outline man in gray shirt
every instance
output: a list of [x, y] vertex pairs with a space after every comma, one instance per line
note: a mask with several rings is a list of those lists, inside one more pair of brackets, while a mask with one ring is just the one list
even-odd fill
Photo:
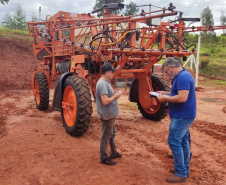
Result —
[[[99, 117], [102, 123], [102, 134], [100, 144], [100, 163], [110, 165], [116, 165], [116, 162], [111, 159], [113, 159], [122, 157], [122, 155], [117, 152], [115, 144], [115, 138], [116, 132], [115, 123], [115, 119], [119, 114], [118, 107], [118, 103], [117, 99], [121, 96], [121, 93], [119, 92], [114, 93], [114, 92], [110, 84], [110, 82], [113, 78], [113, 72], [115, 71], [110, 63], [106, 63], [102, 65], [101, 70], [102, 75], [100, 79], [98, 81], [96, 87], [96, 101], [98, 117]], [[108, 141], [111, 149], [109, 158], [107, 150], [108, 145]]]

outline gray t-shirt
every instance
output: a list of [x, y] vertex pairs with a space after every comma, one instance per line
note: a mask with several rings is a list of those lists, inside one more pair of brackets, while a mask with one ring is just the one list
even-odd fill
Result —
[[101, 96], [107, 93], [108, 97], [112, 97], [114, 94], [114, 92], [109, 82], [101, 78], [100, 78], [97, 83], [96, 86], [96, 101], [98, 117], [104, 120], [107, 120], [112, 119], [118, 116], [119, 115], [118, 106], [118, 102], [116, 98], [112, 103], [111, 103], [107, 105], [103, 105], [101, 100]]

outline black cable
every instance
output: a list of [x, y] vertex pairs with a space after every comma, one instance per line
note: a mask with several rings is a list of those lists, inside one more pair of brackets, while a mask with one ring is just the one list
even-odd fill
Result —
[[125, 39], [120, 45], [120, 49], [122, 50], [126, 47], [123, 47], [126, 42], [137, 32], [134, 32], [128, 36], [129, 37]]
[[157, 8], [164, 9], [164, 8], [156, 6], [157, 5], [150, 5]]
[[[137, 7], [141, 7], [150, 6], [151, 5], [138, 5], [140, 6], [135, 6]], [[150, 4], [152, 5], [151, 6], [162, 9], [164, 8], [160, 7]]]
[[[191, 24], [195, 22], [194, 20], [193, 22], [192, 22], [186, 27], [181, 35], [177, 40], [179, 41], [182, 36], [184, 36], [185, 31], [186, 31]], [[180, 44], [183, 40], [178, 43]]]
[[[84, 46], [87, 39], [88, 38], [91, 31], [91, 27], [90, 30], [88, 34], [85, 38], [84, 43], [83, 41], [83, 46]], [[84, 54], [87, 54], [85, 51], [84, 49]]]
[[103, 37], [104, 38], [109, 38], [113, 39], [117, 46], [117, 42], [116, 39], [112, 38], [114, 37], [106, 36], [102, 36], [97, 38], [96, 38], [91, 41], [89, 45], [90, 48], [93, 49], [92, 44], [93, 42], [99, 39], [101, 39], [101, 42], [100, 40], [99, 45], [96, 52], [96, 54], [99, 49], [101, 45]]

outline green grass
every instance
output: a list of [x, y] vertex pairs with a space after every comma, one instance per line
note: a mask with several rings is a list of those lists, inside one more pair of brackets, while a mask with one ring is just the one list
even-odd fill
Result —
[[220, 80], [209, 80], [205, 81], [199, 81], [199, 86], [204, 86], [206, 88], [210, 88], [210, 90], [213, 86], [217, 88], [218, 88], [222, 89], [220, 88], [225, 88], [226, 84], [226, 81]]
[[138, 108], [137, 104], [132, 102], [127, 102], [121, 105], [127, 109], [130, 109], [137, 110]]
[[218, 80], [214, 80], [213, 83], [217, 85], [219, 85], [226, 86], [226, 81]]
[[211, 43], [206, 45], [205, 43], [201, 43], [200, 54], [200, 69], [199, 67], [200, 72], [205, 74], [214, 76], [224, 78], [226, 79], [226, 46], [223, 47], [222, 43], [220, 42], [212, 44]]
[[33, 41], [33, 38], [30, 36], [28, 36], [28, 31], [26, 30], [17, 30], [1, 27], [0, 28], [0, 37], [10, 38], [23, 39], [27, 39], [31, 41]]

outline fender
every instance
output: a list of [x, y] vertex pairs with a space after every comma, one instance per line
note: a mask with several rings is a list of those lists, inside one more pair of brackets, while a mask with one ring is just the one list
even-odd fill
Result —
[[58, 80], [58, 81], [55, 88], [53, 100], [53, 104], [52, 108], [55, 110], [60, 111], [62, 110], [62, 103], [63, 93], [63, 89], [64, 83], [66, 79], [68, 76], [72, 76], [74, 74], [70, 72], [65, 72], [67, 73], [63, 73]]
[[138, 86], [139, 80], [135, 78], [132, 83], [131, 88], [130, 86], [129, 101], [132, 102], [138, 102], [139, 98], [138, 93]]

